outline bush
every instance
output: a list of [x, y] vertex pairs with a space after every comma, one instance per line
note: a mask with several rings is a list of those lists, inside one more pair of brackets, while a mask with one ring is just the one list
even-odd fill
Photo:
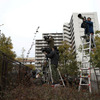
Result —
[[4, 92], [5, 96], [4, 94], [3, 100], [99, 100], [100, 98], [99, 93], [98, 95], [96, 94], [92, 94], [84, 92], [78, 92], [78, 90], [74, 88], [60, 87], [52, 87], [49, 85], [45, 84], [42, 86], [37, 86], [33, 85], [29, 87], [27, 87], [23, 85], [19, 85], [18, 87], [11, 91], [8, 91]]

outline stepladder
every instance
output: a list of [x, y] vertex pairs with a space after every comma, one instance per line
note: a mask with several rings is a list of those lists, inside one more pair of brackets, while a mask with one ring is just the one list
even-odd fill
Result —
[[[50, 71], [51, 81], [53, 83], [54, 82], [53, 75], [52, 76], [51, 59], [49, 59], [49, 71]], [[59, 78], [61, 80], [62, 83], [62, 86], [65, 86], [64, 80], [63, 79], [61, 75], [59, 68], [57, 68], [57, 72], [58, 72]], [[56, 84], [55, 87], [60, 85], [59, 85]], [[60, 86], [61, 86], [61, 85]]]
[[94, 68], [95, 75], [96, 79], [97, 87], [98, 90], [96, 91], [100, 92], [100, 68]]
[[[48, 59], [48, 66], [45, 73], [46, 73], [45, 82], [49, 84], [52, 83], [53, 85], [54, 81], [52, 73], [51, 63], [51, 59]], [[59, 78], [61, 81], [62, 82], [62, 86], [65, 86], [65, 84], [60, 72], [60, 71], [57, 67], [57, 73], [58, 71]], [[57, 85], [56, 83], [55, 87]]]
[[79, 87], [78, 91], [83, 90], [87, 91], [85, 90], [87, 90], [91, 93], [92, 92], [91, 87], [91, 67], [90, 60], [91, 46], [91, 35], [90, 33], [89, 40], [87, 41], [85, 36], [81, 36], [82, 46], [82, 58], [80, 70], [80, 74]]

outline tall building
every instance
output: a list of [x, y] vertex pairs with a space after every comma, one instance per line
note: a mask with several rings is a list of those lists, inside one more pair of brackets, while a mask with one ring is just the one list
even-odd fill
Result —
[[[80, 52], [78, 51], [79, 47], [82, 43], [80, 37], [84, 35], [84, 29], [82, 28], [81, 27], [82, 20], [78, 18], [78, 13], [73, 13], [72, 15], [69, 23], [64, 23], [63, 28], [63, 33], [43, 33], [42, 38], [43, 39], [36, 40], [35, 47], [35, 65], [36, 67], [40, 67], [41, 65], [41, 64], [45, 58], [45, 56], [42, 52], [41, 48], [43, 48], [47, 47], [47, 43], [44, 39], [43, 37], [45, 36], [52, 35], [54, 38], [54, 42], [55, 46], [58, 46], [62, 44], [60, 43], [64, 40], [67, 40], [68, 42], [71, 46], [73, 50], [73, 52], [76, 52], [77, 54], [76, 59], [77, 57], [77, 61], [81, 61], [82, 60], [81, 58], [82, 56]], [[87, 17], [91, 17], [91, 18], [93, 22], [94, 26], [93, 29], [94, 27], [94, 32], [97, 30], [99, 30], [99, 25], [97, 15], [97, 13], [95, 12], [91, 13], [81, 13], [83, 17], [84, 15], [87, 19]]]
[[43, 33], [42, 35], [42, 39], [36, 40], [35, 43], [35, 65], [38, 69], [39, 68], [41, 67], [41, 63], [46, 59], [45, 56], [42, 51], [42, 48], [44, 48], [48, 47], [48, 43], [45, 41], [44, 36], [49, 36], [49, 35], [53, 37], [54, 39], [54, 45], [58, 47], [58, 46], [62, 44], [61, 43], [63, 40], [63, 33]]
[[[84, 30], [85, 29], [81, 28], [82, 19], [79, 19], [78, 17], [78, 13], [73, 13], [72, 15], [69, 23], [64, 23], [63, 28], [63, 36], [64, 40], [67, 40], [72, 47], [73, 49], [73, 51], [77, 53], [77, 60], [80, 61], [82, 60], [81, 57], [82, 56], [80, 52], [79, 51], [79, 46], [82, 44], [81, 39], [80, 37], [84, 35]], [[94, 33], [96, 30], [99, 30], [99, 25], [97, 15], [97, 13], [95, 12], [91, 13], [81, 13], [84, 18], [85, 15], [86, 18], [91, 17], [91, 20], [93, 23], [94, 28], [93, 26], [94, 29]]]
[[[81, 27], [82, 20], [78, 18], [78, 13], [73, 13], [72, 15], [69, 23], [64, 23], [63, 28], [63, 36], [64, 40], [67, 40], [72, 47], [74, 52], [78, 53], [77, 54], [76, 58], [78, 62], [79, 61], [82, 61], [82, 54], [83, 53], [79, 52], [79, 47], [82, 43], [81, 38], [79, 37], [84, 36], [84, 29], [82, 28]], [[91, 13], [81, 13], [84, 18], [85, 15], [86, 18], [91, 17], [91, 21], [93, 22], [93, 26], [94, 32], [95, 34], [95, 31], [99, 30], [99, 26], [97, 14], [98, 13], [95, 12]], [[93, 70], [91, 70], [91, 80], [96, 80], [95, 75]]]

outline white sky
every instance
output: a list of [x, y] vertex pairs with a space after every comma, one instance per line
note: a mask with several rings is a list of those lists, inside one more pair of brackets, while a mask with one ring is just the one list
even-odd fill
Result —
[[[25, 57], [31, 45], [34, 35], [35, 32], [38, 26], [40, 26], [39, 32], [36, 37], [37, 39], [41, 37], [42, 33], [58, 32], [62, 32], [63, 30], [63, 25], [65, 22], [69, 22], [72, 14], [73, 13], [78, 12], [76, 13], [89, 12], [97, 12], [99, 21], [100, 24], [100, 9], [99, 4], [100, 6], [100, 0], [0, 0], [0, 25], [2, 24], [5, 24], [2, 26], [0, 26], [0, 29], [6, 36], [11, 36], [12, 41], [14, 48], [15, 53], [16, 51], [17, 56], [20, 56], [22, 53], [23, 46], [26, 51], [25, 52]], [[35, 55], [34, 50], [34, 46], [31, 52], [30, 57], [34, 57]]]

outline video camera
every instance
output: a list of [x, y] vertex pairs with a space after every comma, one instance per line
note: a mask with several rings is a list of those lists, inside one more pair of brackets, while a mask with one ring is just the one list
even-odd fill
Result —
[[51, 48], [43, 48], [41, 49], [43, 53], [46, 52], [48, 54], [52, 51]]
[[44, 36], [45, 41], [47, 41], [48, 40], [50, 36]]
[[83, 20], [85, 19], [86, 21], [86, 19], [85, 15], [84, 17], [80, 14], [78, 14], [78, 17]]
[[86, 19], [85, 15], [84, 17], [80, 14], [78, 14], [78, 18], [82, 19], [82, 21], [83, 19], [82, 28], [86, 28], [87, 26]]

